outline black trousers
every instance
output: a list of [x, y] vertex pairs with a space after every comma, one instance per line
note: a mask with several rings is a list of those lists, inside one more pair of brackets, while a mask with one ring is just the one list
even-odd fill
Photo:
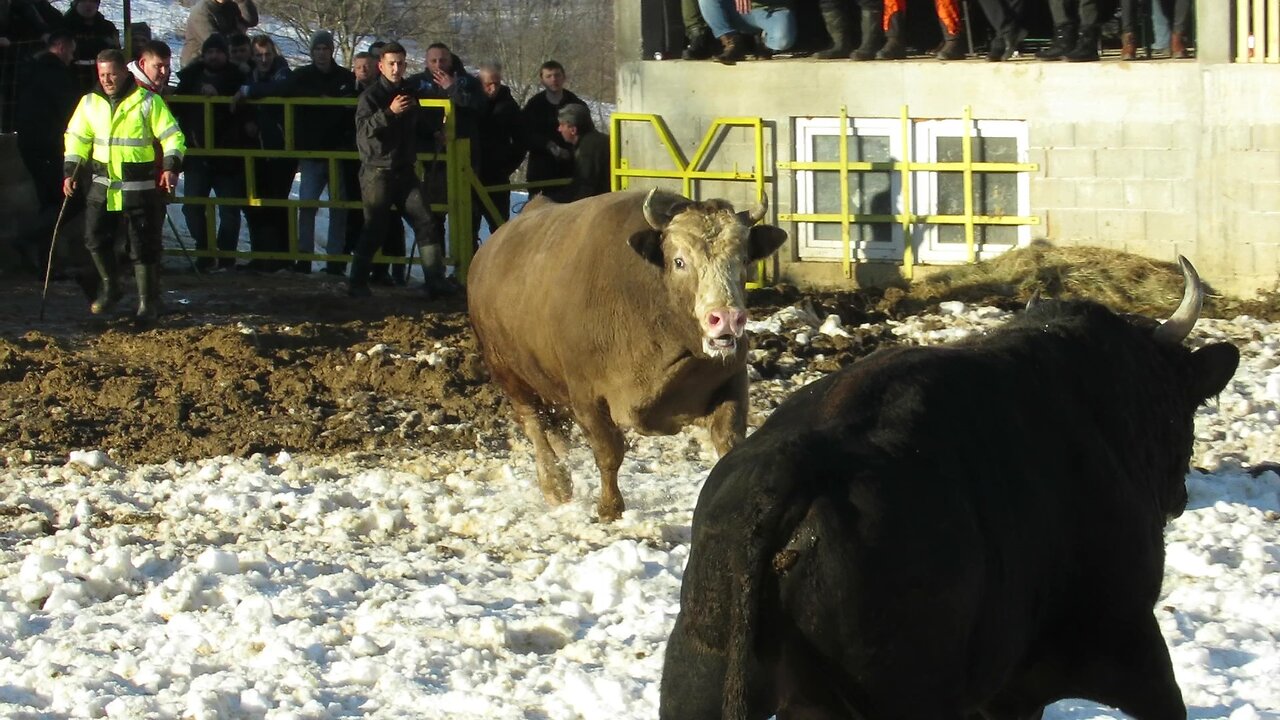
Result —
[[1023, 23], [1024, 9], [1024, 0], [979, 0], [980, 6], [994, 30], [1000, 35], [1007, 35]]
[[[511, 193], [508, 189], [500, 191], [491, 191], [487, 193], [489, 199], [495, 206], [498, 212], [498, 217], [492, 217], [488, 209], [483, 206], [479, 193], [473, 192], [472, 207], [472, 232], [477, 239], [477, 248], [480, 229], [480, 222], [482, 218], [488, 222], [491, 234], [502, 223], [510, 219], [510, 201]], [[510, 177], [494, 173], [487, 173], [481, 170], [479, 174], [479, 180], [484, 186], [504, 185], [510, 183]]]
[[1098, 25], [1100, 19], [1099, 14], [1098, 0], [1049, 0], [1049, 4], [1054, 26], [1075, 22], [1082, 28], [1093, 27]]
[[106, 206], [106, 187], [98, 183], [92, 183], [86, 199], [85, 218], [85, 246], [91, 252], [110, 253], [114, 251], [115, 236], [123, 221], [128, 255], [135, 264], [148, 265], [158, 263], [162, 255], [162, 232], [165, 209], [165, 202], [158, 191], [142, 193], [140, 205], [117, 211], [107, 211]]
[[363, 207], [364, 227], [354, 254], [367, 262], [371, 260], [378, 248], [382, 246], [387, 238], [392, 219], [399, 220], [393, 212], [393, 208], [399, 208], [414, 230], [416, 241], [419, 245], [435, 244], [443, 247], [442, 236], [436, 231], [436, 219], [429, 206], [425, 191], [421, 182], [412, 169], [394, 170], [364, 167], [360, 169], [359, 180]]
[[[284, 252], [288, 250], [288, 221], [290, 207], [245, 207], [244, 212], [249, 231], [251, 249], [256, 252]], [[296, 161], [291, 159], [258, 159], [255, 163], [256, 196], [263, 199], [288, 199], [297, 166]], [[273, 260], [260, 262], [271, 268], [280, 267], [285, 261]]]
[[[380, 251], [384, 257], [404, 257], [406, 253], [403, 221], [398, 213], [394, 211], [388, 221]], [[341, 251], [345, 254], [354, 254], [365, 227], [364, 213], [352, 211], [346, 214], [344, 245]], [[360, 162], [347, 160], [342, 162], [341, 168], [343, 175], [344, 188], [353, 189], [362, 194], [358, 197], [351, 197], [347, 199], [362, 199], [363, 195], [360, 189]], [[385, 266], [379, 266], [374, 271], [375, 275], [387, 274], [388, 270]], [[343, 263], [337, 263], [338, 267], [342, 267]], [[401, 271], [403, 275], [403, 266], [399, 266]]]

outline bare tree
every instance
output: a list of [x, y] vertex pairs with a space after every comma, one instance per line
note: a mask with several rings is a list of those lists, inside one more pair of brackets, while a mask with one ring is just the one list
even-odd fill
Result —
[[504, 76], [516, 99], [522, 103], [538, 91], [538, 67], [547, 60], [554, 59], [565, 65], [571, 89], [578, 95], [603, 103], [613, 103], [615, 96], [616, 69], [614, 62], [613, 1], [607, 0], [459, 0], [454, 7], [455, 49], [471, 63], [495, 59], [505, 66]]
[[447, 0], [258, 0], [261, 15], [274, 17], [288, 29], [288, 34], [304, 48], [308, 46], [312, 34], [322, 29], [333, 33], [336, 53], [342, 64], [349, 65], [357, 50], [368, 41], [399, 39], [413, 36], [422, 31], [423, 19], [448, 17], [452, 3]]

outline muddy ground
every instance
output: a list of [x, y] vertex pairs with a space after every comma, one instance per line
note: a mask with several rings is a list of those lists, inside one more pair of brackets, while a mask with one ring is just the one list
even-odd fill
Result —
[[[415, 287], [377, 288], [373, 299], [348, 299], [342, 279], [322, 273], [261, 275], [235, 271], [198, 276], [179, 265], [164, 276], [165, 313], [155, 327], [138, 330], [130, 318], [136, 300], [130, 293], [108, 318], [90, 316], [83, 291], [70, 279], [51, 284], [41, 321], [41, 279], [8, 275], [0, 281], [0, 457], [10, 463], [63, 462], [72, 449], [104, 449], [125, 464], [285, 451], [330, 454], [434, 447], [438, 449], [503, 448], [510, 444], [509, 409], [482, 366], [461, 297], [428, 302]], [[793, 334], [758, 333], [752, 338], [755, 375], [770, 379], [807, 370], [831, 371], [897, 339], [880, 320], [933, 311], [945, 299], [1017, 309], [1035, 283], [956, 282], [945, 287], [803, 294], [787, 286], [749, 293], [752, 316], [760, 318], [793, 304], [808, 308], [818, 319], [837, 313], [852, 337], [831, 337], [813, 332], [810, 344], [798, 344]], [[1214, 296], [1205, 314], [1280, 317], [1280, 303], [1274, 295], [1244, 304]], [[1167, 313], [1177, 301], [1183, 280], [1171, 263], [1150, 272], [1167, 273]], [[753, 384], [753, 426], [778, 399], [760, 396]], [[1041, 270], [1051, 265], [1037, 258]]]
[[[349, 300], [339, 279], [328, 275], [169, 272], [164, 279], [166, 312], [153, 328], [136, 330], [129, 315], [136, 302], [130, 293], [108, 317], [91, 317], [83, 291], [71, 280], [52, 283], [40, 321], [41, 280], [9, 276], [0, 292], [0, 454], [10, 462], [63, 462], [72, 449], [105, 449], [119, 462], [134, 463], [288, 450], [330, 454], [431, 445], [441, 449], [507, 445], [510, 432], [509, 408], [487, 378], [460, 298], [428, 302], [416, 288], [377, 288], [374, 299]], [[894, 338], [886, 331], [874, 329], [835, 339], [820, 335], [807, 347], [781, 336], [757, 336], [755, 346], [775, 352], [790, 348], [798, 359], [821, 355], [821, 367], [836, 368]], [[814, 298], [816, 312], [840, 314], [848, 324], [882, 317], [865, 297], [848, 294]], [[753, 314], [759, 316], [802, 299], [799, 293], [783, 289], [752, 293]], [[795, 371], [795, 366], [780, 366], [771, 351], [755, 364], [763, 378]]]

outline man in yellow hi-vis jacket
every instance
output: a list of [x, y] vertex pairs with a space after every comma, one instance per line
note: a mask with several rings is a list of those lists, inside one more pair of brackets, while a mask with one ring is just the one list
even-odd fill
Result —
[[[79, 168], [87, 162], [92, 179], [86, 198], [85, 243], [102, 282], [90, 309], [95, 314], [103, 313], [121, 297], [113, 248], [115, 232], [124, 216], [130, 257], [134, 264], [139, 296], [138, 319], [151, 320], [159, 313], [158, 265], [162, 254], [161, 234], [168, 194], [174, 190], [185, 150], [185, 139], [166, 103], [155, 94], [135, 84], [121, 51], [109, 48], [95, 57], [99, 86], [80, 100], [65, 132], [64, 193], [69, 196], [76, 190]], [[156, 176], [156, 142], [163, 151], [162, 171]]]

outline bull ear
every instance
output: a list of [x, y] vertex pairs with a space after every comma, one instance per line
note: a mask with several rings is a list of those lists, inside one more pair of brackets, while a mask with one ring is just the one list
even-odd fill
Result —
[[771, 225], [757, 225], [750, 228], [747, 247], [749, 261], [754, 261], [766, 258], [773, 254], [783, 243], [787, 238], [787, 233], [783, 230]]
[[662, 233], [656, 230], [644, 230], [634, 233], [627, 242], [636, 253], [647, 261], [661, 268], [665, 266], [662, 249]]
[[689, 199], [677, 194], [655, 188], [646, 197], [643, 207], [643, 213], [646, 220], [654, 230], [663, 230], [674, 216], [682, 211], [692, 203]]
[[1225, 343], [1216, 343], [1204, 347], [1192, 353], [1194, 372], [1194, 386], [1192, 390], [1199, 399], [1207, 399], [1220, 394], [1230, 380], [1238, 366], [1239, 352], [1235, 346]]

